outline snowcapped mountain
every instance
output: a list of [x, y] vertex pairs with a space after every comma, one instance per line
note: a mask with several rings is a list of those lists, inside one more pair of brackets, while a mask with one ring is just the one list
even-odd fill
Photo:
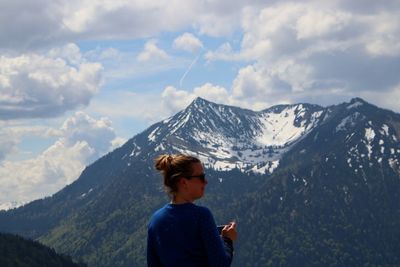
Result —
[[76, 181], [54, 195], [8, 211], [0, 211], [0, 232], [10, 232], [37, 239], [61, 252], [83, 260], [92, 267], [119, 266], [145, 266], [146, 226], [151, 213], [167, 201], [158, 173], [154, 170], [153, 159], [161, 153], [188, 153], [200, 157], [206, 168], [208, 184], [206, 197], [201, 201], [213, 211], [217, 221], [224, 222], [235, 218], [240, 226], [240, 236], [233, 266], [400, 266], [400, 132], [400, 114], [374, 106], [357, 97], [348, 102], [327, 107], [307, 104], [279, 105], [260, 111], [255, 111], [216, 104], [197, 97], [188, 107], [169, 118], [155, 124], [87, 167]]
[[122, 157], [127, 161], [134, 160], [145, 153], [145, 158], [154, 153], [161, 153], [166, 151], [193, 154], [200, 158], [207, 168], [212, 168], [218, 170], [229, 170], [237, 168], [245, 172], [249, 171], [271, 174], [278, 165], [283, 154], [306, 135], [322, 121], [324, 109], [318, 106], [306, 104], [276, 106], [259, 112], [228, 106], [216, 104], [198, 97], [194, 102], [184, 110], [169, 118], [152, 126], [144, 133], [131, 140], [132, 151]]
[[379, 164], [384, 160], [389, 161], [390, 167], [399, 170], [399, 138], [396, 134], [399, 128], [394, 119], [377, 116], [373, 114], [377, 108], [358, 98], [353, 99], [348, 103], [325, 108], [309, 104], [279, 105], [260, 111], [253, 111], [230, 106], [216, 104], [200, 98], [198, 98], [185, 109], [173, 116], [150, 127], [144, 132], [131, 139], [127, 144], [130, 148], [125, 149], [126, 153], [122, 157], [127, 165], [139, 158], [145, 160], [158, 154], [167, 152], [174, 153], [180, 152], [194, 155], [200, 158], [206, 167], [217, 170], [227, 170], [238, 169], [244, 172], [252, 172], [262, 174], [271, 174], [279, 165], [283, 156], [302, 140], [312, 133], [315, 141], [318, 137], [318, 133], [327, 127], [335, 127], [328, 133], [323, 133], [325, 138], [332, 136], [327, 141], [336, 139], [346, 133], [344, 141], [347, 154], [346, 159], [350, 168], [354, 168], [355, 172], [359, 171], [357, 165], [364, 160], [371, 164]]

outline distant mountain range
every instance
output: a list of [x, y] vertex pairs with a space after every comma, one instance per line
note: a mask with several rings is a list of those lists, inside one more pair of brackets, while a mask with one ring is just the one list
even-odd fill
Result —
[[161, 153], [188, 153], [199, 157], [205, 165], [209, 182], [206, 197], [198, 203], [210, 207], [218, 224], [236, 218], [239, 234], [233, 266], [400, 266], [400, 255], [400, 115], [388, 110], [381, 109], [357, 97], [349, 102], [327, 107], [307, 104], [280, 105], [261, 111], [254, 111], [213, 103], [198, 97], [185, 109], [170, 118], [155, 124], [87, 167], [76, 181], [51, 197], [29, 203], [17, 209], [0, 212], [0, 232], [10, 232], [37, 239], [61, 252], [82, 260], [92, 266], [145, 266], [146, 227], [150, 215], [168, 200], [162, 189], [160, 175], [153, 169], [153, 159]]

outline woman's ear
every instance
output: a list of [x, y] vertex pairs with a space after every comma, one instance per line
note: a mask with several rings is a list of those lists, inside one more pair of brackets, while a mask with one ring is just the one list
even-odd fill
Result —
[[179, 181], [178, 184], [183, 187], [186, 187], [187, 185], [187, 179], [186, 179], [182, 177]]

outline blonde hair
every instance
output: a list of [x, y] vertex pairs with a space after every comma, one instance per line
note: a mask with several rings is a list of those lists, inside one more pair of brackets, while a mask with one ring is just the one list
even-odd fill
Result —
[[181, 177], [188, 176], [192, 176], [192, 164], [197, 163], [202, 163], [198, 158], [192, 156], [181, 154], [164, 154], [159, 156], [155, 160], [155, 168], [163, 174], [163, 183], [166, 190], [169, 195], [172, 196], [178, 191], [178, 183]]

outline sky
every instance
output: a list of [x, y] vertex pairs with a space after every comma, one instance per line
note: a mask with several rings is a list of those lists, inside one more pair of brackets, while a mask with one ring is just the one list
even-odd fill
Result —
[[359, 97], [380, 107], [400, 113], [400, 0], [331, 0], [327, 1], [245, 0], [40, 0], [0, 1], [0, 209], [52, 195], [78, 178], [83, 169], [100, 157], [116, 148], [154, 123], [166, 118], [185, 108], [195, 98], [199, 96], [217, 103], [237, 106], [260, 111], [273, 105], [304, 102], [325, 106], [347, 102], [352, 98]]

